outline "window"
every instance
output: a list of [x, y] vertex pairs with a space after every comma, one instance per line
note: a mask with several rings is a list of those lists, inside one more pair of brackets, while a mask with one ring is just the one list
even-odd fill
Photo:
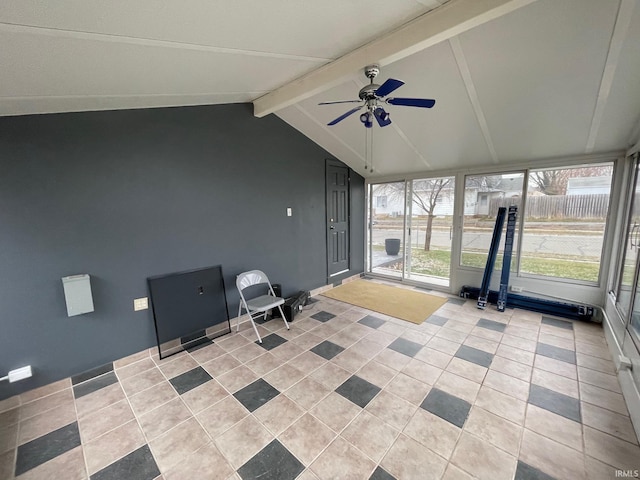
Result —
[[385, 195], [381, 195], [376, 197], [376, 207], [379, 208], [387, 208], [387, 196]]
[[600, 266], [613, 172], [613, 163], [586, 166], [568, 167], [529, 171], [524, 219], [520, 273], [596, 282], [599, 278]]

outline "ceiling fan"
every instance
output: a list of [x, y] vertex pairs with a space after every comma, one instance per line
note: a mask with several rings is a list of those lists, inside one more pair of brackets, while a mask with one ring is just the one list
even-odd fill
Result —
[[435, 100], [431, 99], [411, 98], [383, 98], [405, 84], [402, 81], [391, 78], [387, 79], [381, 86], [372, 82], [379, 73], [379, 65], [369, 65], [364, 68], [364, 75], [370, 79], [370, 84], [359, 90], [359, 100], [336, 101], [319, 103], [319, 105], [324, 105], [346, 103], [362, 103], [361, 105], [348, 111], [326, 125], [332, 126], [365, 107], [367, 111], [360, 115], [360, 120], [366, 128], [372, 128], [374, 116], [381, 128], [392, 123], [389, 117], [389, 115], [380, 105], [382, 102], [393, 105], [427, 108], [432, 108], [435, 104]]

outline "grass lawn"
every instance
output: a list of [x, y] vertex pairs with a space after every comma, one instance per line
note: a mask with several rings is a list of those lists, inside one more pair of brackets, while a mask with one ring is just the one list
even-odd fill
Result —
[[[555, 258], [526, 256], [521, 258], [521, 273], [590, 281], [598, 281], [599, 265], [598, 260], [587, 261], [582, 257], [575, 256]], [[450, 252], [442, 250], [425, 251], [415, 247], [412, 251], [412, 272], [422, 274], [448, 278], [450, 274], [449, 268], [450, 264]], [[484, 269], [487, 259], [487, 254], [468, 252], [462, 252], [462, 262], [464, 266], [476, 267]], [[495, 269], [499, 271], [502, 267], [502, 254], [496, 257]]]

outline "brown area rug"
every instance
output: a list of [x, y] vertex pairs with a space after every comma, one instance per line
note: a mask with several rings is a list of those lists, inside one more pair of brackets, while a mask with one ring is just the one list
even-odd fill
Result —
[[384, 285], [365, 280], [356, 280], [326, 291], [322, 295], [335, 299], [417, 324], [420, 324], [442, 306], [447, 300], [445, 298], [403, 288]]

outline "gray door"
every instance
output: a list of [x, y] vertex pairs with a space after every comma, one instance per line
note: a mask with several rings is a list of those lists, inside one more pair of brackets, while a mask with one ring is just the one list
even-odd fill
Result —
[[332, 277], [349, 269], [349, 171], [347, 167], [336, 166], [331, 164], [327, 164], [326, 177], [326, 202], [327, 224], [327, 246], [328, 276]]

